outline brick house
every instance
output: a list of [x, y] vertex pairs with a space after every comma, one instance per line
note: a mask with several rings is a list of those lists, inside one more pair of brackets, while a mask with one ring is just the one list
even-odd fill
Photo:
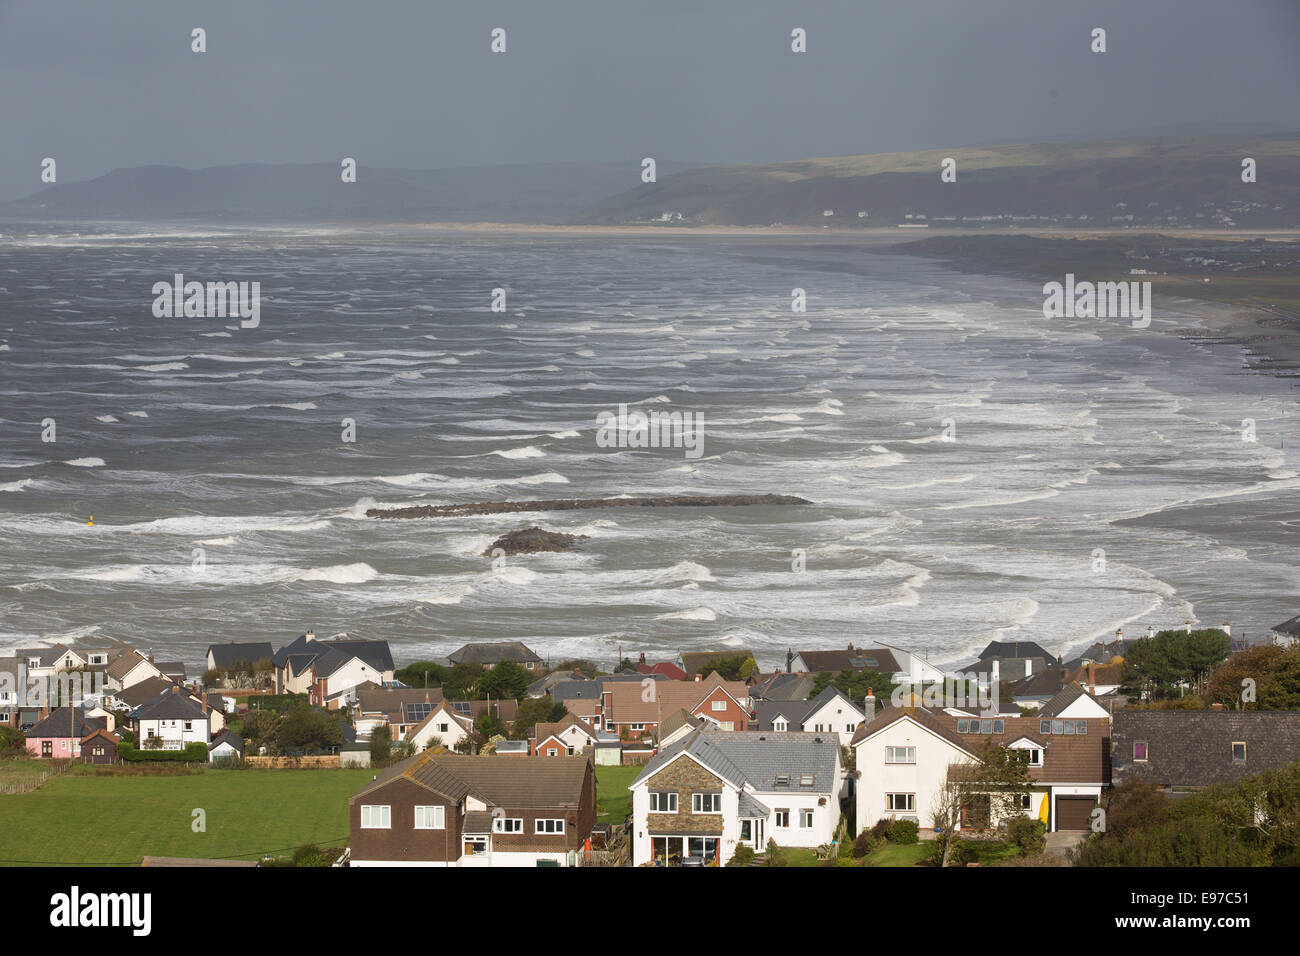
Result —
[[655, 735], [661, 722], [679, 710], [684, 710], [693, 717], [702, 717], [724, 730], [746, 730], [750, 717], [748, 686], [742, 681], [725, 681], [714, 671], [706, 678], [689, 681], [660, 680], [649, 682], [627, 681], [605, 681], [603, 696], [603, 728], [619, 736], [632, 739]]
[[561, 757], [545, 760], [509, 761], [494, 757], [422, 753], [385, 770], [349, 800], [351, 866], [567, 866], [572, 856], [586, 849], [596, 819], [596, 780], [591, 762], [585, 757]]

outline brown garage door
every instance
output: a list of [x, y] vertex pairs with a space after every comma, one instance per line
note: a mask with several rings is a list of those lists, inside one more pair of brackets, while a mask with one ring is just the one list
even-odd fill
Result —
[[1056, 830], [1086, 830], [1090, 828], [1092, 811], [1096, 805], [1096, 798], [1091, 796], [1059, 796], [1056, 800]]

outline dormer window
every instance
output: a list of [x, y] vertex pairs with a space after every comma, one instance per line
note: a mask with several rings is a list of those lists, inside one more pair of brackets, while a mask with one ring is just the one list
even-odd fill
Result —
[[775, 786], [779, 788], [784, 787], [788, 787], [790, 783], [790, 779], [789, 775], [782, 774], [775, 777]]
[[788, 722], [783, 718], [777, 718], [773, 723], [773, 729], [777, 732], [784, 732], [788, 730]]

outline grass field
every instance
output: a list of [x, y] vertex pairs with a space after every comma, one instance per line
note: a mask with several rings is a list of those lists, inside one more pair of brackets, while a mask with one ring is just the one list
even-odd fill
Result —
[[597, 796], [598, 804], [602, 811], [597, 818], [600, 823], [622, 824], [631, 811], [631, 794], [627, 788], [644, 767], [640, 766], [618, 766], [595, 766], [597, 781]]
[[[38, 790], [20, 795], [0, 795], [0, 865], [43, 864], [135, 865], [145, 855], [258, 860], [264, 853], [290, 854], [295, 847], [308, 843], [341, 845], [348, 838], [347, 801], [374, 774], [369, 770], [205, 770], [195, 774], [170, 776], [65, 774], [49, 781]], [[206, 833], [192, 831], [193, 809], [206, 811]]]

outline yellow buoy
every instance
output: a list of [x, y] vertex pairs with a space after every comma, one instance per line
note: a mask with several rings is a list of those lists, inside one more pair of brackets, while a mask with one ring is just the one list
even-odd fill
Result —
[[88, 526], [93, 526], [94, 522], [93, 515], [91, 515], [90, 518], [87, 523]]

